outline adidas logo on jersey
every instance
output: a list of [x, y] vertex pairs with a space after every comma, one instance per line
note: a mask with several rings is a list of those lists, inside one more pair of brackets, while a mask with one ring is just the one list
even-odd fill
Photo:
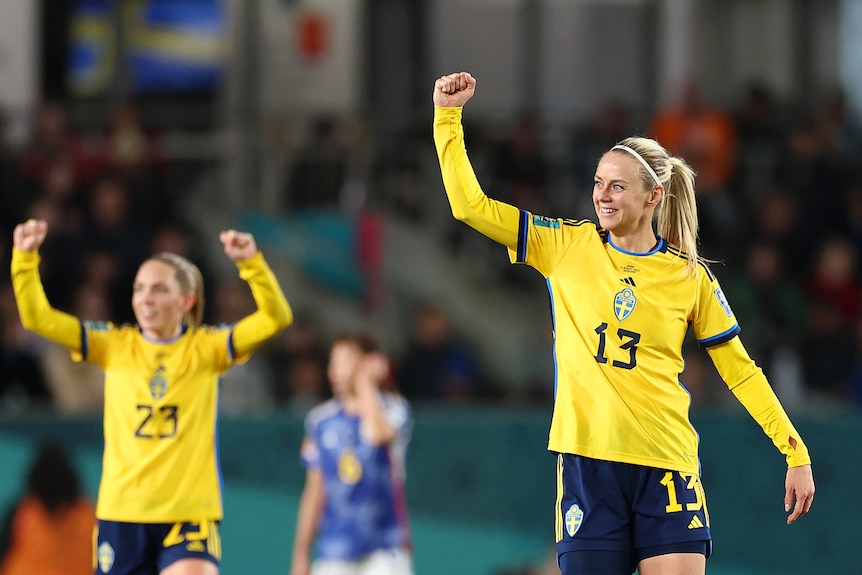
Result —
[[688, 526], [688, 529], [695, 529], [704, 527], [704, 525], [698, 516], [695, 515], [691, 521]]
[[633, 287], [637, 287], [636, 286], [635, 282], [632, 277], [626, 277], [624, 278], [620, 278], [620, 281], [624, 283]]

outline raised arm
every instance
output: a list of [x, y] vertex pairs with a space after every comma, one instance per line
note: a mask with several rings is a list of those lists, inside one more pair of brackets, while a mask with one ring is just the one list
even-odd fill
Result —
[[380, 383], [388, 376], [389, 368], [388, 361], [383, 355], [375, 353], [366, 356], [362, 359], [354, 376], [355, 390], [362, 434], [368, 442], [375, 446], [379, 446], [391, 443], [398, 436], [398, 430], [391, 425], [388, 420], [382, 404], [379, 389]]
[[233, 329], [233, 344], [237, 358], [250, 353], [292, 323], [293, 317], [292, 311], [274, 274], [257, 248], [255, 240], [251, 234], [231, 230], [220, 233], [220, 239], [224, 245], [225, 253], [236, 263], [240, 277], [248, 283], [257, 307], [256, 311], [239, 321]]
[[457, 220], [462, 221], [493, 240], [512, 249], [517, 249], [520, 210], [513, 206], [487, 197], [482, 190], [467, 155], [461, 121], [463, 106], [475, 93], [476, 81], [469, 73], [462, 72], [438, 78], [435, 83], [433, 98], [435, 107], [434, 126], [434, 137], [444, 185], [453, 215]]
[[72, 351], [80, 352], [82, 332], [80, 319], [51, 307], [44, 290], [39, 271], [40, 258], [38, 252], [47, 235], [48, 225], [44, 220], [30, 220], [16, 226], [13, 232], [13, 251], [11, 263], [11, 277], [19, 315], [23, 327]]
[[786, 457], [788, 468], [785, 481], [785, 511], [790, 512], [786, 523], [790, 524], [809, 511], [812, 504], [815, 488], [808, 450], [773, 391], [762, 371], [750, 357], [737, 336], [725, 343], [707, 349], [719, 373], [732, 392], [778, 448]]

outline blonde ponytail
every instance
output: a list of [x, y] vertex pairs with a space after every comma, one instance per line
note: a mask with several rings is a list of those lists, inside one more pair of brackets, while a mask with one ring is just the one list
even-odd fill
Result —
[[698, 219], [695, 195], [694, 181], [695, 173], [681, 158], [671, 156], [668, 160], [671, 167], [671, 173], [668, 181], [665, 185], [665, 195], [657, 210], [657, 230], [659, 234], [682, 251], [687, 260], [686, 269], [688, 273], [695, 274], [698, 259], [697, 248]]
[[665, 194], [656, 211], [657, 225], [657, 233], [680, 251], [687, 261], [686, 273], [695, 275], [698, 263], [697, 244], [698, 221], [694, 183], [695, 172], [681, 158], [669, 156], [667, 150], [654, 140], [642, 137], [629, 137], [616, 144], [630, 153], [635, 151], [641, 164], [640, 173], [645, 186], [651, 190], [656, 186], [656, 178], [665, 188]]

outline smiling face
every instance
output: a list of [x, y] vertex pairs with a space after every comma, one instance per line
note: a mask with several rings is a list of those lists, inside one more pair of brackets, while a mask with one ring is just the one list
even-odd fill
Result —
[[655, 208], [663, 196], [663, 188], [656, 187], [649, 190], [641, 177], [641, 168], [637, 159], [624, 150], [615, 150], [605, 154], [600, 161], [595, 172], [593, 193], [592, 197], [595, 210], [601, 227], [607, 229], [616, 237], [636, 236], [647, 233], [652, 237], [652, 219]]
[[170, 265], [162, 261], [148, 260], [142, 264], [137, 273], [133, 287], [132, 306], [139, 326], [146, 337], [156, 340], [168, 340], [180, 335], [184, 313], [192, 307], [195, 297], [193, 293], [183, 293], [176, 276], [176, 270]]

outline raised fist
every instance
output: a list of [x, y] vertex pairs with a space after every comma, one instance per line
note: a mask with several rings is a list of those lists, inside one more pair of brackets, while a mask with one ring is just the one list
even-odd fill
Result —
[[435, 81], [433, 97], [434, 105], [440, 107], [462, 107], [466, 102], [470, 100], [474, 94], [476, 85], [476, 80], [473, 76], [466, 72], [461, 72], [440, 77]]
[[31, 219], [26, 222], [19, 224], [14, 228], [13, 235], [13, 245], [18, 249], [25, 252], [37, 251], [44, 241], [46, 237], [48, 229], [48, 223], [44, 220], [39, 220]]

